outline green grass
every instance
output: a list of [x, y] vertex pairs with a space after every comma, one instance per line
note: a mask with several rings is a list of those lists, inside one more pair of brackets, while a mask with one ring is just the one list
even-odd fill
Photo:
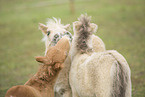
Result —
[[0, 0], [0, 97], [4, 97], [7, 90], [11, 87], [15, 85], [23, 84], [36, 72], [38, 67], [38, 63], [34, 61], [34, 56], [43, 55], [45, 48], [44, 43], [41, 42], [42, 35], [38, 28], [38, 23], [40, 22], [45, 23], [47, 18], [57, 17], [62, 19], [62, 23], [66, 24], [68, 23], [72, 24], [72, 22], [76, 21], [79, 16], [83, 13], [87, 13], [92, 16], [92, 22], [98, 24], [99, 28], [96, 34], [97, 35], [102, 38], [106, 45], [106, 49], [114, 49], [120, 52], [127, 60], [129, 64], [131, 69], [132, 79], [132, 93], [133, 97], [145, 97], [145, 64], [144, 66], [145, 60], [145, 5], [144, 7], [145, 1], [143, 0], [110, 0], [75, 0], [75, 14], [72, 15], [70, 12], [68, 0], [49, 0], [45, 1], [39, 0]]

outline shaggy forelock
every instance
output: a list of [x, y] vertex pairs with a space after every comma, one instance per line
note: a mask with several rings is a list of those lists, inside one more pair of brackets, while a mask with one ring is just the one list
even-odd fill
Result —
[[89, 48], [88, 44], [88, 40], [91, 38], [89, 37], [93, 34], [89, 31], [91, 18], [89, 15], [88, 17], [86, 13], [85, 15], [81, 15], [78, 19], [78, 20], [80, 23], [80, 25], [78, 25], [78, 29], [75, 29], [79, 31], [77, 32], [78, 34], [77, 42], [75, 43], [77, 43], [76, 46], [79, 52], [80, 50], [82, 54], [83, 53], [90, 51], [88, 50], [91, 50], [91, 48]]
[[85, 15], [81, 15], [78, 19], [82, 24], [82, 26], [87, 26], [85, 27], [89, 26], [91, 20], [91, 16], [88, 16], [86, 13]]
[[61, 28], [64, 28], [64, 26], [65, 25], [61, 24], [61, 19], [56, 19], [58, 18], [53, 17], [53, 19], [48, 18], [48, 19], [47, 23], [46, 21], [48, 28], [54, 29], [52, 28], [59, 28], [57, 27]]

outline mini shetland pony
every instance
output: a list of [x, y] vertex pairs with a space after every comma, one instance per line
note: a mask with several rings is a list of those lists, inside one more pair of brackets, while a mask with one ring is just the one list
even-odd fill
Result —
[[90, 23], [90, 17], [83, 15], [82, 14], [78, 21], [77, 21], [73, 23], [74, 33], [74, 38], [72, 43], [71, 54], [72, 61], [69, 76], [69, 81], [72, 91], [72, 97], [131, 97], [131, 86], [130, 69], [124, 57], [116, 51], [114, 50], [110, 50], [102, 52], [97, 52], [97, 53], [92, 50], [92, 42], [91, 44], [92, 38], [92, 33], [96, 31], [96, 25], [92, 23]]
[[[57, 68], [56, 67], [55, 65], [56, 61], [53, 62], [55, 63], [51, 63], [52, 65], [52, 66], [50, 69], [48, 65], [51, 65], [49, 64], [45, 64], [46, 63], [51, 60], [50, 59], [50, 58], [47, 59], [46, 57], [43, 58], [41, 58], [41, 60], [44, 60], [40, 63], [45, 63], [41, 65], [40, 64], [40, 68], [39, 70], [30, 80], [25, 83], [25, 85], [21, 85], [15, 86], [9, 89], [7, 92], [5, 97], [54, 97], [54, 93], [53, 89], [57, 76], [59, 72], [63, 66], [63, 63], [66, 57], [70, 47], [69, 40], [68, 38], [64, 37], [62, 38], [58, 41], [58, 42], [55, 47], [51, 48], [49, 51], [51, 50], [53, 53], [53, 55], [56, 55], [53, 57], [58, 59], [59, 56], [59, 61], [62, 58], [61, 62]], [[56, 50], [56, 48], [60, 48], [62, 49], [59, 49], [59, 55], [58, 52], [53, 52], [54, 51], [53, 48]], [[50, 72], [50, 70], [53, 75], [51, 77]], [[51, 54], [49, 53], [45, 54], [47, 55], [48, 58], [49, 56], [47, 54]], [[60, 57], [60, 52], [62, 56], [63, 57]], [[40, 62], [40, 60], [40, 59], [39, 59], [36, 60]], [[63, 50], [62, 48], [63, 47]], [[57, 63], [58, 65], [58, 62]]]
[[[44, 64], [45, 63], [47, 63], [47, 61], [50, 61], [45, 58], [41, 58], [41, 59], [44, 63], [42, 64], [44, 65], [40, 65], [39, 71], [29, 80], [24, 84], [26, 85], [18, 85], [13, 87], [8, 90], [5, 96], [6, 97], [54, 97], [54, 93], [53, 89], [57, 76], [59, 72], [62, 69], [63, 65], [61, 60], [61, 64], [58, 66], [61, 68], [56, 68], [56, 66], [51, 63], [51, 69], [50, 66], [48, 64]], [[69, 46], [70, 46], [68, 38], [64, 37], [61, 39], [57, 41], [59, 41], [55, 47], [61, 48], [62, 49], [59, 49], [60, 53], [62, 51], [64, 55], [63, 59], [62, 59], [64, 62], [64, 57], [66, 57], [67, 54], [69, 50]], [[66, 31], [66, 26], [64, 26], [60, 24], [59, 25], [60, 21], [58, 22], [57, 20], [53, 21], [52, 20], [48, 22], [51, 24], [54, 24], [56, 22], [55, 26], [59, 28], [65, 29], [60, 31]], [[46, 53], [48, 49], [50, 52], [49, 48], [52, 46], [51, 43], [52, 45], [51, 41], [49, 45], [46, 44]], [[43, 32], [44, 29], [41, 29], [43, 24], [40, 24], [40, 28]], [[48, 53], [44, 54], [48, 57], [49, 57]], [[47, 40], [47, 36], [45, 35], [45, 39]], [[50, 71], [52, 74], [54, 75], [50, 75]], [[58, 31], [55, 29], [56, 30], [52, 32]], [[67, 35], [65, 36], [69, 36], [69, 37], [71, 36]], [[55, 51], [53, 54], [55, 55]], [[53, 61], [54, 63], [55, 65], [55, 61]], [[38, 59], [37, 59], [37, 60], [41, 61]], [[60, 32], [63, 33], [65, 32]], [[43, 33], [45, 34], [46, 34], [47, 33]], [[59, 38], [54, 38], [57, 39]], [[57, 56], [57, 51], [56, 54]], [[55, 57], [57, 58], [56, 55]], [[52, 31], [52, 29], [50, 30]], [[51, 39], [50, 37], [49, 39]], [[55, 42], [54, 40], [53, 42]], [[54, 43], [53, 45], [55, 45]], [[51, 50], [53, 51], [53, 49]], [[63, 50], [62, 48], [63, 47]], [[54, 49], [56, 50], [55, 48]]]
[[[57, 80], [54, 87], [55, 95], [55, 97], [72, 97], [72, 93], [71, 88], [69, 82], [69, 73], [71, 65], [71, 51], [73, 50], [70, 50], [70, 52], [64, 63], [65, 65], [65, 66], [61, 71], [58, 76]], [[104, 43], [98, 36], [92, 35], [92, 48], [93, 46], [92, 50], [95, 52], [101, 52], [105, 51], [105, 45]]]

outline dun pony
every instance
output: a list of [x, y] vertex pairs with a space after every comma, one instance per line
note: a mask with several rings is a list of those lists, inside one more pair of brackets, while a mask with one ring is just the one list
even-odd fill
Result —
[[[61, 71], [58, 76], [56, 83], [54, 87], [55, 95], [55, 97], [72, 97], [72, 93], [69, 80], [69, 75], [71, 64], [71, 57], [72, 53], [71, 52], [75, 50], [71, 49], [68, 56], [65, 61], [64, 64], [66, 64], [65, 66]], [[103, 41], [97, 36], [96, 35], [92, 35], [91, 38], [92, 38], [91, 42], [92, 44], [92, 48], [91, 50], [95, 52], [101, 52], [105, 51], [105, 45]], [[96, 29], [98, 28], [94, 29], [94, 30], [98, 30]], [[78, 37], [76, 36], [74, 35], [74, 37]], [[72, 46], [71, 48], [73, 48]]]
[[72, 42], [72, 47], [70, 52], [72, 53], [71, 56], [72, 59], [71, 66], [69, 74], [69, 81], [72, 91], [72, 97], [131, 97], [131, 86], [130, 69], [128, 64], [124, 57], [116, 51], [114, 50], [106, 50], [102, 52], [96, 52], [92, 50], [93, 46], [92, 39], [93, 33], [96, 31], [97, 27], [95, 24], [90, 22], [91, 18], [86, 15], [81, 15], [78, 21], [74, 22], [73, 24], [74, 34], [74, 38]]

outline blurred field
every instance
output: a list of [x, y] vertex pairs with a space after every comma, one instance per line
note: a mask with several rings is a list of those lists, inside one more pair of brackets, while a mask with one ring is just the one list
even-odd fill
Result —
[[72, 22], [77, 20], [81, 13], [87, 13], [92, 16], [92, 22], [98, 24], [99, 28], [96, 34], [97, 35], [102, 38], [106, 45], [106, 49], [114, 49], [120, 52], [127, 60], [130, 66], [132, 75], [132, 97], [145, 97], [145, 0], [75, 0], [75, 13], [73, 16], [70, 12], [69, 1], [67, 0], [49, 0], [45, 1], [41, 0], [0, 0], [0, 97], [4, 97], [6, 90], [13, 86], [23, 84], [36, 72], [38, 67], [38, 63], [34, 61], [34, 56], [40, 55], [44, 54], [45, 47], [43, 42], [41, 42], [42, 36], [41, 32], [38, 29], [38, 22], [46, 23], [47, 18], [57, 17], [62, 19], [62, 23], [66, 24], [68, 23], [72, 24]]

